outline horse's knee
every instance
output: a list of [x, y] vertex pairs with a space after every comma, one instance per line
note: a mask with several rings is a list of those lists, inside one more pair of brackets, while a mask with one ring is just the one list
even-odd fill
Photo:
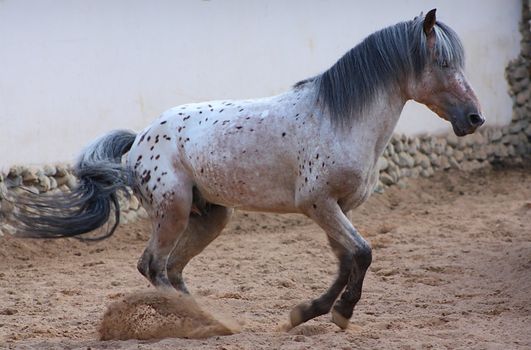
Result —
[[360, 270], [364, 271], [368, 269], [368, 268], [372, 262], [372, 249], [368, 243], [364, 242], [358, 246], [358, 248], [354, 254], [354, 260]]

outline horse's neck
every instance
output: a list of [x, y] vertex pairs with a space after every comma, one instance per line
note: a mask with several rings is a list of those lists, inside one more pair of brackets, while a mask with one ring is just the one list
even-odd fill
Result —
[[375, 165], [379, 156], [381, 156], [392, 135], [406, 101], [401, 95], [389, 91], [380, 93], [382, 94], [375, 100], [376, 102], [361, 116], [354, 117], [350, 131], [343, 136], [345, 142], [350, 143], [350, 149], [355, 150], [366, 159], [362, 159]]

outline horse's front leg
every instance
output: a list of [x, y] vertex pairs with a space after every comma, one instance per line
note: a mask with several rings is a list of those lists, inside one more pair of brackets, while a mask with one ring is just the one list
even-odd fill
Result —
[[360, 298], [364, 276], [372, 260], [372, 253], [369, 245], [352, 225], [349, 220], [335, 201], [324, 201], [313, 204], [305, 213], [316, 222], [326, 232], [333, 250], [339, 260], [339, 272], [336, 279], [328, 290], [320, 297], [309, 303], [300, 304], [292, 310], [290, 315], [291, 325], [295, 326], [315, 317], [329, 312], [333, 304], [345, 286], [347, 287], [334, 307], [332, 319], [335, 324], [344, 330], [348, 325], [348, 321], [352, 315], [354, 307]]

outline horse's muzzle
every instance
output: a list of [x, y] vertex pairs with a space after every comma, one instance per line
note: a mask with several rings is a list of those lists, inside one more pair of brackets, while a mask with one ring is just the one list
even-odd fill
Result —
[[484, 124], [485, 120], [486, 119], [479, 114], [473, 113], [472, 113], [468, 115], [468, 121], [469, 125], [475, 129]]
[[477, 113], [469, 113], [463, 118], [457, 118], [452, 121], [452, 125], [454, 132], [457, 136], [463, 136], [474, 133], [476, 129], [485, 123], [485, 118], [481, 114]]

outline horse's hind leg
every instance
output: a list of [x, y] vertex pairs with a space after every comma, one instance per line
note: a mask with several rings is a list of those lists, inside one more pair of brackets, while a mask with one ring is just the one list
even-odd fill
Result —
[[228, 222], [233, 211], [233, 209], [211, 204], [210, 204], [200, 210], [201, 214], [192, 213], [190, 216], [188, 226], [184, 233], [179, 237], [168, 259], [166, 268], [169, 280], [175, 289], [188, 293], [182, 277], [182, 272], [184, 268], [191, 259], [198, 254], [211, 242], [219, 235]]
[[292, 327], [328, 312], [336, 299], [346, 285], [347, 287], [341, 298], [334, 307], [332, 321], [342, 328], [346, 328], [349, 320], [352, 315], [354, 306], [360, 298], [364, 276], [372, 260], [371, 248], [352, 225], [339, 206], [336, 201], [323, 201], [313, 204], [306, 214], [313, 219], [317, 224], [325, 230], [332, 247], [339, 259], [339, 275], [325, 294], [309, 303], [300, 304], [292, 310], [290, 316]]
[[158, 193], [154, 198], [158, 198], [161, 200], [154, 200], [149, 209], [148, 212], [152, 220], [153, 232], [147, 246], [138, 262], [138, 270], [156, 287], [172, 287], [166, 272], [166, 265], [168, 257], [172, 250], [179, 236], [181, 236], [187, 227], [192, 201], [192, 186], [184, 182], [177, 182], [163, 192]]

